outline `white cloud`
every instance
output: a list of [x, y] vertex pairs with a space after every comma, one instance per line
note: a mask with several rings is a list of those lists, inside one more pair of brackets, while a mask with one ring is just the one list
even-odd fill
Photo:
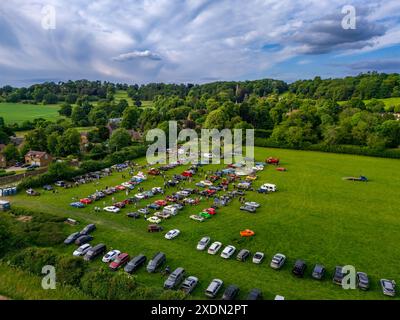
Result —
[[144, 50], [146, 51], [135, 51], [118, 55], [118, 56], [112, 58], [112, 60], [122, 62], [126, 61], [130, 61], [136, 59], [146, 58], [152, 60], [161, 60], [161, 58], [159, 55], [148, 50]]

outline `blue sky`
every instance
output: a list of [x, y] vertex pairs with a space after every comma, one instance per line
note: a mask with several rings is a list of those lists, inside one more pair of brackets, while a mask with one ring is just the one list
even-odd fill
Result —
[[[281, 79], [289, 82], [319, 75], [324, 78], [352, 75], [367, 71], [400, 72], [400, 0], [330, 0], [130, 0], [101, 0], [95, 1], [73, 0], [9, 0], [0, 2], [0, 85], [24, 86], [39, 82], [84, 79], [131, 83], [166, 82], [200, 83], [221, 80], [241, 80], [267, 78]], [[350, 4], [356, 8], [356, 30], [346, 30], [341, 27], [342, 7]], [[43, 28], [42, 22], [47, 19], [45, 5], [50, 5], [55, 11], [55, 29]]]

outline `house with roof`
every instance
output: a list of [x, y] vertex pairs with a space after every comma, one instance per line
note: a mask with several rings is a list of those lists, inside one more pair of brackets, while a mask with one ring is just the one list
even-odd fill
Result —
[[53, 159], [51, 155], [46, 152], [40, 151], [36, 151], [30, 150], [25, 156], [25, 163], [31, 165], [36, 165], [41, 167], [45, 167], [49, 165], [52, 161]]

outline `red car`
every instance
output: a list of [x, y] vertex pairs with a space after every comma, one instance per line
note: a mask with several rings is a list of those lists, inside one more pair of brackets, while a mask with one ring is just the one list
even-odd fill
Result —
[[118, 269], [126, 264], [130, 259], [129, 255], [126, 253], [122, 253], [117, 256], [117, 257], [114, 261], [110, 263], [109, 268], [114, 271], [118, 270]]
[[208, 194], [209, 195], [211, 196], [215, 194], [216, 192], [216, 190], [212, 190], [208, 189], [206, 190], [205, 190]]
[[125, 205], [131, 204], [132, 202], [132, 200], [130, 199], [126, 199], [122, 201]]
[[211, 215], [215, 215], [216, 214], [216, 210], [213, 208], [209, 208], [205, 210], [203, 210]]
[[279, 167], [275, 169], [278, 171], [279, 171], [283, 172], [287, 170], [285, 169], [287, 168]]
[[187, 177], [192, 177], [193, 176], [192, 172], [188, 171], [184, 171], [182, 174], [182, 176]]
[[162, 206], [162, 207], [167, 205], [168, 204], [166, 200], [156, 200], [154, 203], [160, 206]]
[[266, 163], [268, 164], [279, 165], [280, 160], [277, 158], [270, 157], [266, 159]]
[[120, 185], [119, 185], [115, 187], [117, 190], [122, 191], [126, 189], [124, 186]]
[[88, 198], [82, 198], [84, 199], [80, 199], [80, 202], [83, 204], [87, 205], [92, 203], [92, 200]]
[[149, 170], [148, 173], [150, 175], [159, 175], [160, 173], [160, 171], [154, 168], [153, 168]]
[[166, 201], [171, 202], [175, 202], [178, 200], [176, 198], [171, 196], [167, 196], [166, 199]]
[[124, 201], [120, 201], [122, 202], [118, 202], [112, 205], [114, 205], [114, 206], [121, 209], [125, 207], [126, 205]]
[[213, 175], [208, 179], [212, 182], [214, 182], [220, 179], [220, 177], [216, 175]]

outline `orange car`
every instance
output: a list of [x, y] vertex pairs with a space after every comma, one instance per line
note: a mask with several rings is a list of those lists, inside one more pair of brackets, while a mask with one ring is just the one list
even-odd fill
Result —
[[246, 230], [240, 231], [240, 235], [243, 237], [250, 237], [255, 235], [255, 232], [251, 230], [247, 229]]

